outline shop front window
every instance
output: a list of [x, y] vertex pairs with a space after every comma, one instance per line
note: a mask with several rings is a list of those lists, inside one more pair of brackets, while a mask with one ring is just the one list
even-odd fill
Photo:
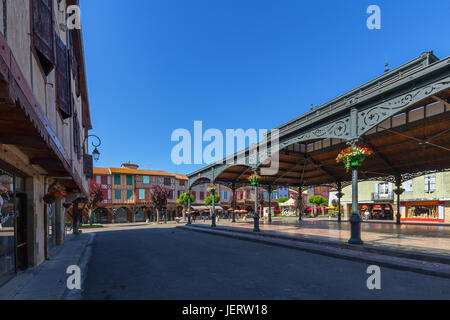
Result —
[[13, 176], [5, 171], [0, 169], [0, 283], [3, 282], [4, 278], [15, 272], [15, 242], [14, 235], [15, 231], [14, 229], [15, 207], [13, 181], [14, 181]]
[[413, 206], [408, 206], [407, 213], [407, 218], [414, 219], [438, 219], [438, 206], [436, 205], [417, 205]]

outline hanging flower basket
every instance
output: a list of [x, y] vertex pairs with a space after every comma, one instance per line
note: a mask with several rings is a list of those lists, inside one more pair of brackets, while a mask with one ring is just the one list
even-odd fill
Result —
[[55, 191], [56, 192], [50, 192], [44, 195], [43, 199], [45, 203], [50, 204], [54, 203], [56, 201], [60, 200], [67, 197], [66, 196], [64, 193], [63, 193]]
[[207, 192], [211, 194], [212, 195], [215, 193], [216, 189], [217, 188], [213, 185], [211, 185], [207, 187]]
[[350, 167], [360, 166], [365, 159], [367, 157], [373, 154], [373, 151], [368, 148], [364, 147], [349, 147], [344, 150], [340, 152], [336, 159], [337, 163], [341, 163], [340, 162], [344, 163], [345, 167], [347, 170], [347, 172]]
[[256, 174], [252, 174], [248, 179], [251, 185], [258, 185], [260, 180], [260, 176]]

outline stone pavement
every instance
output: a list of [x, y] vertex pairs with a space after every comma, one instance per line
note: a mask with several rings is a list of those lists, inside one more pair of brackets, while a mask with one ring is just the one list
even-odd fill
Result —
[[5, 300], [51, 300], [74, 299], [70, 297], [75, 293], [68, 291], [66, 282], [69, 275], [65, 273], [69, 265], [77, 265], [81, 267], [82, 278], [85, 276], [89, 251], [94, 239], [95, 233], [84, 233], [76, 237], [71, 234], [66, 239], [63, 245], [55, 248], [57, 250], [53, 252], [53, 257], [36, 267], [20, 273], [0, 288], [0, 299]]
[[380, 251], [376, 253], [369, 250], [355, 250], [352, 246], [344, 247], [337, 247], [327, 243], [322, 243], [299, 241], [298, 238], [290, 237], [272, 237], [267, 233], [259, 233], [247, 232], [222, 226], [212, 229], [203, 225], [195, 225], [193, 226], [182, 226], [181, 229], [221, 236], [247, 241], [258, 242], [265, 244], [304, 251], [321, 255], [348, 260], [362, 262], [390, 268], [446, 278], [450, 278], [450, 261], [442, 263], [417, 259], [415, 257], [399, 256], [385, 252]]
[[450, 237], [449, 232], [450, 228], [441, 226], [396, 225], [392, 224], [378, 223], [362, 224], [362, 233], [363, 245], [351, 245], [347, 243], [350, 236], [350, 225], [346, 222], [339, 224], [337, 222], [320, 220], [310, 220], [299, 222], [287, 219], [275, 221], [271, 224], [260, 222], [261, 233], [253, 233], [253, 220], [234, 222], [222, 219], [217, 222], [217, 228], [210, 229], [210, 221], [198, 223], [182, 228], [245, 240], [261, 242], [278, 246], [287, 247], [325, 255], [369, 263], [373, 263], [394, 268], [450, 278]]
[[[361, 237], [365, 245], [380, 248], [387, 248], [447, 256], [450, 260], [450, 226], [401, 224], [400, 227], [394, 224], [378, 223], [361, 223]], [[305, 220], [300, 223], [293, 219], [278, 219], [269, 224], [261, 220], [260, 225], [261, 232], [273, 235], [278, 235], [294, 237], [321, 242], [341, 244], [346, 244], [350, 236], [350, 224], [347, 222], [338, 223], [334, 221], [320, 220]], [[253, 219], [249, 219], [232, 224], [230, 220], [221, 219], [217, 223], [218, 226], [236, 228], [236, 230], [249, 231], [253, 231]], [[197, 223], [197, 225], [209, 225], [210, 221], [203, 223]]]

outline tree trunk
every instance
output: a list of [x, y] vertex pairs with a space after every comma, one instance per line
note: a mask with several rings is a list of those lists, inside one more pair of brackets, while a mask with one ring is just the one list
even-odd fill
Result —
[[160, 212], [158, 208], [156, 208], [157, 218], [157, 222], [156, 220], [157, 224], [159, 224], [160, 220]]
[[93, 225], [93, 210], [91, 209], [90, 208], [88, 212], [89, 216], [89, 221], [91, 228]]
[[184, 208], [183, 206], [182, 219], [184, 222], [186, 219], [186, 212], [188, 209], [188, 207], [186, 207]]
[[72, 209], [72, 226], [73, 234], [78, 235], [79, 233], [79, 225], [80, 215], [80, 211], [78, 207], [78, 202], [76, 201], [73, 206]]

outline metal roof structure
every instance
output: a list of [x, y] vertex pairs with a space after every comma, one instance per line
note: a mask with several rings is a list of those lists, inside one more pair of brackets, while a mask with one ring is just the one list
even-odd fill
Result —
[[[450, 57], [440, 60], [431, 52], [425, 52], [415, 59], [371, 81], [268, 132], [266, 141], [258, 145], [255, 149], [251, 147], [231, 155], [219, 162], [211, 164], [188, 175], [190, 187], [200, 183], [209, 182], [238, 186], [248, 184], [248, 177], [254, 172], [260, 173], [261, 177], [260, 186], [302, 186], [347, 184], [351, 181], [351, 177], [342, 164], [338, 164], [335, 159], [339, 152], [349, 144], [366, 146], [374, 150], [374, 155], [366, 159], [360, 169], [359, 179], [395, 180], [395, 178], [405, 180], [432, 170], [440, 171], [450, 168]], [[262, 170], [274, 164], [278, 155], [278, 170], [272, 174], [261, 174]], [[278, 135], [278, 144], [273, 142], [276, 135]], [[268, 153], [264, 152], [263, 145], [267, 145]]]

